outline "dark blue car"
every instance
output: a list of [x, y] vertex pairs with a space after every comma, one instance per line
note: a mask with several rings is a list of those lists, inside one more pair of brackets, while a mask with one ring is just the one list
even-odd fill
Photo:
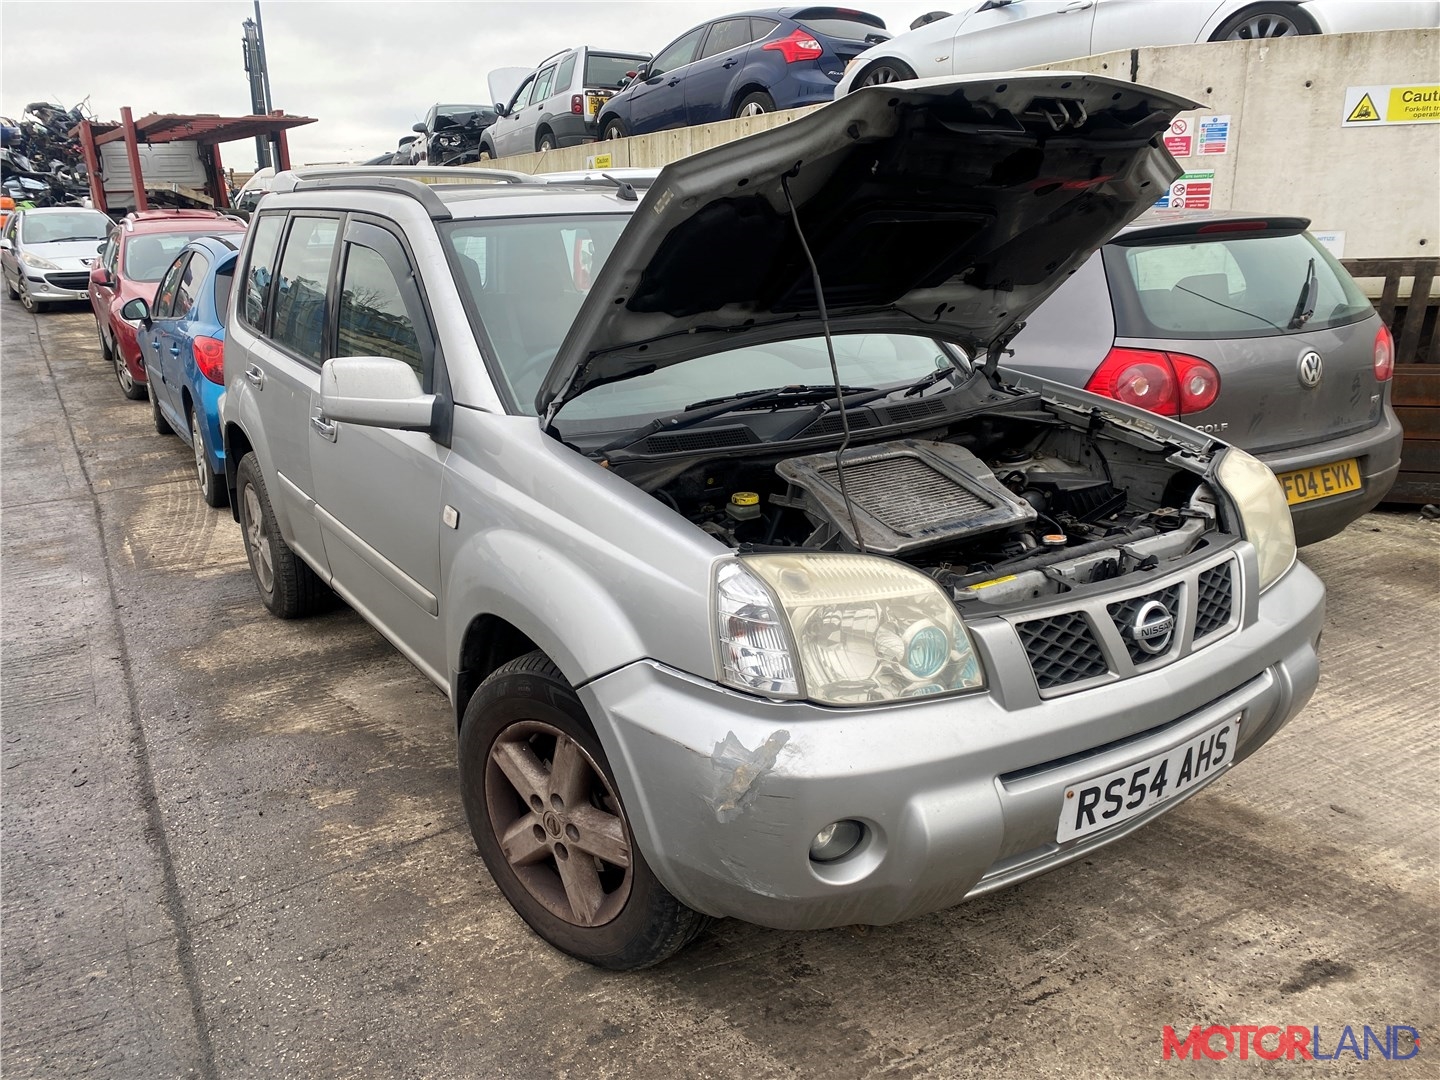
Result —
[[881, 18], [852, 9], [828, 7], [785, 7], [729, 15], [695, 27], [659, 51], [626, 87], [607, 102], [597, 120], [603, 138], [616, 138], [829, 102], [851, 58], [890, 37]]
[[162, 434], [176, 433], [193, 448], [198, 482], [207, 505], [225, 506], [224, 457], [219, 421], [219, 399], [224, 390], [223, 347], [228, 304], [234, 278], [237, 248], [228, 238], [200, 237], [188, 243], [162, 277], [152, 303], [140, 299], [129, 302], [123, 315], [141, 322], [137, 336], [146, 371], [156, 431]]

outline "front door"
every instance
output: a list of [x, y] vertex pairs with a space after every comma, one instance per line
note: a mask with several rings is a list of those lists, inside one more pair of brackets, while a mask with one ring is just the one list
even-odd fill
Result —
[[663, 50], [647, 67], [645, 80], [629, 91], [631, 106], [631, 134], [641, 134], [684, 125], [686, 120], [684, 83], [708, 26], [696, 28]]
[[[445, 684], [444, 626], [440, 617], [439, 531], [441, 527], [441, 482], [446, 449], [425, 432], [400, 431], [329, 421], [317, 411], [307, 428], [317, 510], [334, 588], [358, 609], [438, 684]], [[433, 393], [439, 363], [432, 329], [406, 250], [394, 235], [379, 225], [353, 219], [346, 228], [336, 296], [335, 356], [384, 356], [401, 360], [414, 368], [419, 386]]]
[[950, 70], [956, 74], [1009, 70], [1089, 55], [1092, 28], [1095, 16], [1095, 0], [1018, 0], [1013, 4], [972, 13], [965, 17], [953, 42]]
[[193, 281], [194, 261], [200, 258], [203, 272], [204, 256], [183, 251], [162, 277], [151, 307], [151, 328], [138, 332], [137, 337], [148, 383], [148, 390], [158, 409], [176, 433], [189, 440], [188, 426], [183, 418], [181, 386], [183, 375], [182, 345], [177, 330], [179, 319], [193, 302], [195, 284], [187, 291], [183, 286], [187, 280]]

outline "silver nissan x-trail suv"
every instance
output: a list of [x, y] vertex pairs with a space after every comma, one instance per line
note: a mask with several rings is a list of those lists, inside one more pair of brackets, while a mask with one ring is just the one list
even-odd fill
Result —
[[262, 599], [281, 618], [303, 615], [328, 585], [450, 695], [457, 716], [461, 794], [476, 843], [497, 885], [531, 927], [559, 948], [607, 968], [633, 968], [670, 956], [715, 915], [791, 929], [895, 922], [1072, 862], [1167, 811], [1262, 745], [1305, 703], [1315, 686], [1324, 589], [1296, 557], [1285, 495], [1263, 464], [1193, 429], [1055, 383], [1016, 383], [996, 365], [1024, 316], [1179, 172], [1157, 138], [1187, 101], [1140, 85], [1050, 71], [864, 89], [786, 126], [692, 156], [653, 176], [549, 177], [459, 170], [430, 186], [390, 175], [302, 172], [280, 176], [248, 231], [226, 347], [226, 477]]

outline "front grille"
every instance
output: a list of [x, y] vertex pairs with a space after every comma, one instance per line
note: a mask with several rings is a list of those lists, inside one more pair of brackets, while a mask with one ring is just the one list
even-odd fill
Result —
[[1071, 612], [1048, 618], [1019, 623], [1016, 628], [1030, 661], [1038, 686], [1043, 690], [1065, 685], [1108, 673], [1108, 665], [1086, 617], [1081, 612]]
[[1197, 586], [1195, 632], [1193, 637], [1198, 640], [1219, 630], [1230, 622], [1233, 605], [1232, 563], [1227, 562], [1206, 570], [1199, 575]]
[[[1161, 591], [1130, 598], [1107, 606], [1107, 610], [1124, 640], [1131, 661], [1137, 665], [1157, 660], [1169, 652], [1181, 637], [1181, 613], [1179, 603], [1180, 585], [1177, 583]], [[1135, 619], [1141, 608], [1151, 601], [1158, 601], [1166, 608], [1173, 620], [1173, 630], [1164, 650], [1159, 653], [1153, 653], [1144, 648], [1132, 635], [1131, 631]]]
[[70, 290], [80, 290], [88, 288], [89, 276], [88, 270], [79, 272], [66, 272], [46, 274], [45, 279], [48, 284], [58, 288]]

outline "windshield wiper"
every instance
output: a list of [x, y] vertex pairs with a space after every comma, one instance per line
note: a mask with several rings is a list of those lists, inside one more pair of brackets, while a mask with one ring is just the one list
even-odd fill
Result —
[[[728, 413], [749, 408], [776, 407], [807, 404], [818, 399], [834, 399], [836, 391], [834, 385], [793, 385], [734, 394], [695, 402], [679, 412], [657, 418], [644, 425], [625, 434], [600, 448], [597, 453], [604, 454], [627, 446], [657, 432], [681, 430]], [[846, 395], [873, 393], [872, 388], [840, 387]]]
[[1315, 313], [1315, 297], [1318, 292], [1315, 260], [1312, 256], [1309, 260], [1306, 278], [1299, 295], [1295, 309], [1287, 328], [1293, 331], [1302, 328]]
[[84, 236], [72, 236], [43, 241], [46, 243], [55, 243], [77, 241], [87, 241], [99, 242], [104, 240], [104, 237]]

